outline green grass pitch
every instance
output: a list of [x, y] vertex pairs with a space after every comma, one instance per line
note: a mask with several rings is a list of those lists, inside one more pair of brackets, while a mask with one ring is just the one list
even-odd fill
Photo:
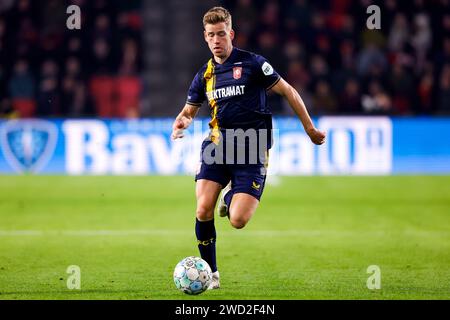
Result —
[[[198, 254], [194, 232], [195, 206], [193, 177], [114, 177], [0, 176], [0, 299], [387, 299], [450, 299], [450, 176], [322, 177], [281, 177], [278, 185], [267, 185], [259, 208], [250, 223], [242, 230], [233, 229], [226, 218], [216, 217], [218, 260], [222, 288], [195, 296], [188, 296], [176, 290], [172, 277], [174, 266], [184, 257]], [[65, 271], [69, 265], [78, 265], [81, 270], [81, 290], [68, 290], [66, 283], [69, 276]], [[379, 265], [381, 272], [381, 290], [369, 290], [366, 285], [369, 265]]]

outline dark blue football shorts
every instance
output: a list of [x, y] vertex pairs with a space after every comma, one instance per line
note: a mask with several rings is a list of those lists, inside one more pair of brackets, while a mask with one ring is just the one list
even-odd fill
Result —
[[251, 195], [260, 201], [265, 184], [268, 158], [266, 152], [266, 158], [262, 163], [246, 164], [227, 163], [225, 160], [221, 163], [211, 163], [211, 161], [205, 161], [203, 154], [205, 148], [211, 141], [204, 141], [202, 145], [202, 154], [200, 166], [196, 173], [195, 180], [205, 179], [219, 183], [223, 188], [231, 181], [233, 193], [245, 193]]

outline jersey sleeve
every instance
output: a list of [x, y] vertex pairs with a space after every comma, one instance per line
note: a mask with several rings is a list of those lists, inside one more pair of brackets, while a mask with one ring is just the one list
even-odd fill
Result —
[[274, 86], [281, 79], [280, 75], [276, 72], [269, 62], [263, 57], [259, 55], [255, 55], [254, 60], [254, 65], [256, 72], [257, 76], [257, 80], [260, 84], [262, 86], [268, 90]]
[[194, 78], [192, 82], [188, 91], [188, 94], [186, 102], [188, 104], [196, 106], [201, 106], [205, 99], [206, 99], [204, 85], [203, 78], [201, 74], [201, 72], [198, 72]]

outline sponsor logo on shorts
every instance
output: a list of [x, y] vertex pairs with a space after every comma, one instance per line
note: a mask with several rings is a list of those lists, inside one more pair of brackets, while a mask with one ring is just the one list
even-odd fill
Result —
[[262, 185], [256, 183], [256, 182], [253, 181], [252, 184], [252, 188], [258, 191], [260, 190], [260, 186]]

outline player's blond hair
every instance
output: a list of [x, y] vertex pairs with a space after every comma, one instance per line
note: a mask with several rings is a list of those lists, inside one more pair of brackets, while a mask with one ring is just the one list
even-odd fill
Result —
[[222, 7], [214, 7], [212, 8], [206, 12], [203, 18], [203, 24], [205, 27], [208, 23], [209, 24], [225, 23], [227, 27], [231, 28], [232, 24], [232, 20], [230, 12], [226, 9]]

